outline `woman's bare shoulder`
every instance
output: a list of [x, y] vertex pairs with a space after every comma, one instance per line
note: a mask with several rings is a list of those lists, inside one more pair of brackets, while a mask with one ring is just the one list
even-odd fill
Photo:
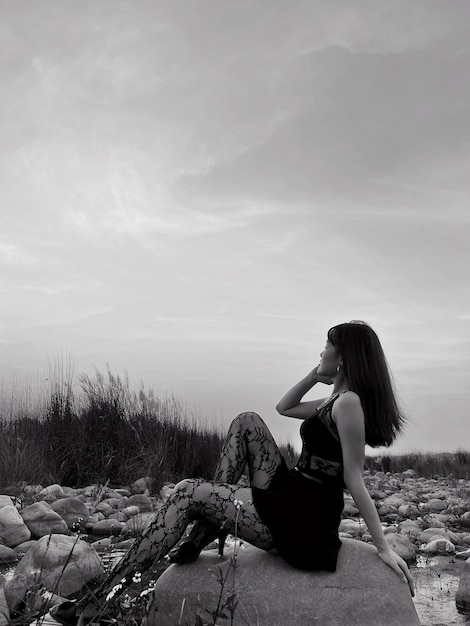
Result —
[[352, 411], [358, 411], [360, 408], [362, 411], [362, 405], [361, 400], [359, 396], [356, 392], [348, 390], [340, 394], [337, 399], [333, 406], [332, 412], [332, 416], [334, 419], [339, 415], [343, 413], [349, 413]]

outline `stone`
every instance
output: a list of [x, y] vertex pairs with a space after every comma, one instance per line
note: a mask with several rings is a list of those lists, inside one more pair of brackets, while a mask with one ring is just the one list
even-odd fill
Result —
[[56, 500], [50, 507], [66, 522], [68, 529], [72, 530], [76, 530], [81, 527], [84, 527], [89, 517], [89, 511], [85, 504], [77, 498], [73, 497], [67, 497]]
[[14, 549], [17, 555], [21, 557], [22, 556], [34, 545], [36, 544], [37, 540], [35, 539], [31, 539], [29, 540], [21, 543], [14, 547]]
[[0, 509], [0, 537], [6, 546], [13, 547], [19, 544], [30, 539], [31, 533], [24, 522], [16, 507], [7, 505]]
[[128, 498], [127, 503], [126, 501], [126, 506], [131, 506], [133, 505], [138, 507], [141, 513], [147, 512], [151, 512], [153, 509], [153, 505], [152, 501], [150, 497], [143, 494], [134, 494]]
[[32, 504], [26, 507], [20, 511], [22, 517], [32, 536], [38, 538], [51, 534], [66, 534], [68, 530], [67, 524], [58, 513], [53, 510], [48, 502], [44, 501], [40, 501]]
[[151, 477], [142, 477], [133, 482], [130, 486], [130, 490], [132, 494], [144, 494], [148, 495], [152, 488], [152, 481]]
[[[357, 540], [343, 539], [336, 572], [310, 572], [292, 568], [279, 557], [247, 545], [238, 550], [235, 589], [239, 602], [234, 612], [233, 626], [250, 623], [265, 625], [284, 625], [309, 626], [316, 624], [323, 626], [405, 626], [420, 626], [409, 588], [378, 556], [374, 547]], [[196, 562], [184, 565], [171, 565], [156, 582], [154, 593], [147, 606], [147, 615], [141, 626], [160, 624], [195, 623], [195, 614], [207, 619], [207, 610], [212, 611], [216, 605], [221, 591], [214, 575], [220, 568], [223, 576], [231, 564], [230, 553], [221, 561], [214, 551], [204, 551]]]
[[[107, 497], [107, 498], [103, 500], [101, 504], [105, 504], [115, 511], [122, 507], [125, 503], [125, 499], [124, 499], [120, 497]], [[98, 508], [97, 506], [97, 510], [99, 510]]]
[[447, 508], [447, 513], [451, 514], [452, 515], [460, 516], [461, 515], [467, 511], [468, 505], [464, 503], [460, 503], [458, 504], [450, 504]]
[[428, 502], [426, 506], [428, 511], [439, 513], [447, 508], [447, 504], [442, 500], [438, 498], [433, 498], [428, 501]]
[[63, 498], [64, 494], [62, 487], [58, 484], [52, 484], [42, 489], [37, 495], [38, 500], [44, 500], [48, 502], [52, 502], [59, 498]]
[[[42, 621], [44, 617], [43, 613], [46, 608], [50, 609], [52, 607], [63, 603], [68, 600], [64, 597], [59, 596], [43, 588], [42, 588], [35, 591], [28, 593], [27, 600], [28, 614], [33, 615], [36, 611], [42, 616], [36, 621], [31, 622], [31, 624], [36, 624], [39, 626], [43, 626], [48, 623], [46, 620]], [[55, 626], [57, 626], [58, 621], [55, 621]]]
[[449, 540], [454, 544], [459, 543], [460, 537], [455, 533], [445, 528], [427, 528], [421, 532], [419, 539], [421, 543], [426, 543], [432, 539], [436, 538], [436, 536], [445, 538]]
[[467, 511], [462, 514], [461, 513], [460, 519], [461, 523], [466, 527], [470, 527], [470, 511]]
[[470, 558], [465, 561], [461, 574], [458, 588], [456, 593], [455, 600], [456, 605], [459, 610], [466, 612], [470, 612]]
[[126, 519], [126, 521], [136, 515], [140, 512], [138, 507], [134, 505], [130, 506], [127, 506], [120, 511], [121, 513], [125, 515]]
[[339, 532], [349, 534], [353, 538], [359, 538], [366, 532], [367, 528], [364, 523], [359, 520], [347, 519], [341, 519], [339, 527]]
[[421, 524], [417, 521], [409, 520], [405, 520], [400, 522], [398, 527], [399, 533], [408, 536], [412, 540], [418, 540], [421, 535], [422, 529]]
[[164, 503], [165, 503], [169, 496], [173, 493], [174, 493], [174, 484], [172, 483], [168, 483], [164, 485], [160, 491], [160, 500]]
[[124, 525], [121, 530], [121, 535], [135, 537], [141, 534], [152, 522], [155, 518], [155, 513], [139, 513], [128, 520]]
[[439, 528], [437, 527], [444, 528], [446, 527], [446, 520], [447, 522], [446, 516], [436, 513], [430, 513], [430, 514], [426, 516], [426, 522], [427, 520], [429, 526], [432, 527]]
[[37, 496], [37, 494], [41, 492], [43, 489], [42, 485], [36, 484], [38, 485], [28, 485], [23, 488], [22, 493], [23, 498], [30, 501]]
[[349, 500], [345, 500], [343, 508], [342, 515], [344, 518], [348, 518], [359, 515], [359, 511], [357, 507], [355, 506], [354, 502]]
[[4, 576], [0, 574], [0, 626], [7, 626], [11, 624], [10, 617], [10, 613], [8, 605], [6, 598], [4, 589], [6, 581]]
[[87, 582], [105, 573], [98, 553], [86, 542], [72, 536], [57, 534], [41, 537], [36, 543], [25, 555], [17, 566], [12, 578], [5, 584], [5, 594], [11, 611], [21, 603], [27, 590], [32, 590], [37, 586], [41, 586], [63, 597], [68, 597], [82, 588]]
[[412, 542], [406, 535], [402, 534], [386, 534], [386, 540], [391, 549], [404, 559], [408, 564], [414, 562], [416, 559], [416, 550]]
[[421, 547], [421, 552], [427, 554], [433, 555], [442, 554], [451, 554], [455, 553], [455, 547], [451, 541], [443, 537], [436, 537], [430, 540], [426, 545]]
[[404, 498], [396, 494], [392, 494], [394, 495], [389, 496], [383, 501], [383, 505], [388, 506], [395, 507], [393, 508], [397, 509], [405, 503]]
[[128, 520], [127, 516], [121, 511], [116, 511], [107, 516], [107, 520], [113, 519], [121, 522], [124, 523]]
[[95, 507], [94, 511], [95, 515], [97, 513], [101, 513], [106, 517], [112, 513], [116, 511], [114, 510], [117, 510], [108, 503], [104, 501], [102, 502], [101, 502]]
[[2, 508], [6, 506], [14, 506], [14, 504], [10, 496], [6, 495], [0, 495], [0, 508]]
[[111, 518], [109, 519], [105, 519], [98, 522], [91, 527], [91, 534], [97, 535], [120, 534], [125, 523]]
[[380, 517], [385, 517], [393, 515], [397, 513], [397, 508], [394, 506], [386, 504], [381, 504], [378, 509], [378, 513]]
[[398, 514], [404, 519], [416, 519], [420, 516], [420, 511], [416, 505], [410, 503], [406, 503], [398, 507]]
[[18, 553], [13, 549], [5, 545], [0, 545], [0, 565], [4, 564], [15, 563], [18, 559]]
[[110, 552], [112, 548], [113, 545], [111, 537], [105, 537], [96, 541], [95, 541], [91, 544], [96, 551], [101, 554], [102, 553]]

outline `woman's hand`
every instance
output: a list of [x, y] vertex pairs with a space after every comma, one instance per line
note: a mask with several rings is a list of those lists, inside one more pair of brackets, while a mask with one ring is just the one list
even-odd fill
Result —
[[318, 372], [319, 365], [318, 365], [312, 370], [311, 375], [316, 381], [317, 382], [323, 383], [329, 385], [333, 384], [333, 379], [330, 377], [319, 375]]
[[378, 554], [381, 559], [399, 575], [403, 582], [407, 582], [409, 586], [412, 596], [415, 596], [413, 579], [406, 563], [400, 556], [393, 551], [394, 550], [389, 549], [389, 550], [378, 551]]

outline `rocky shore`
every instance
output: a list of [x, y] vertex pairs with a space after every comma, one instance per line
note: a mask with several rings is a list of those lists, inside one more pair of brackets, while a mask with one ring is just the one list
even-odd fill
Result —
[[[21, 484], [5, 489], [0, 497], [0, 561], [16, 567], [13, 575], [8, 581], [0, 580], [0, 626], [10, 624], [10, 616], [22, 606], [26, 596], [33, 615], [47, 594], [48, 602], [53, 603], [73, 595], [87, 582], [104, 572], [100, 554], [112, 547], [125, 549], [153, 518], [154, 513], [164, 501], [173, 486], [166, 485], [157, 496], [153, 494], [150, 478], [141, 478], [128, 487], [115, 489], [105, 485], [93, 485], [78, 489], [55, 484], [46, 486]], [[386, 474], [382, 472], [366, 472], [365, 479], [382, 521], [389, 545], [411, 565], [421, 556], [451, 555], [456, 559], [466, 560], [455, 600], [459, 610], [470, 611], [470, 484], [468, 480], [449, 477], [419, 478], [412, 469], [399, 474]], [[351, 498], [346, 495], [340, 532], [342, 536], [369, 542], [371, 538]]]

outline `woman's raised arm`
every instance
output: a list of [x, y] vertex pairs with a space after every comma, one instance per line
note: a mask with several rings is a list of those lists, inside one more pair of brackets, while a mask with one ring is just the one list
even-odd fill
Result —
[[310, 373], [290, 389], [279, 401], [276, 406], [276, 410], [282, 415], [301, 419], [305, 419], [313, 415], [315, 411], [326, 399], [323, 398], [311, 401], [301, 402], [304, 395], [318, 382], [323, 382], [327, 384], [331, 384], [332, 380], [317, 374], [318, 365]]

